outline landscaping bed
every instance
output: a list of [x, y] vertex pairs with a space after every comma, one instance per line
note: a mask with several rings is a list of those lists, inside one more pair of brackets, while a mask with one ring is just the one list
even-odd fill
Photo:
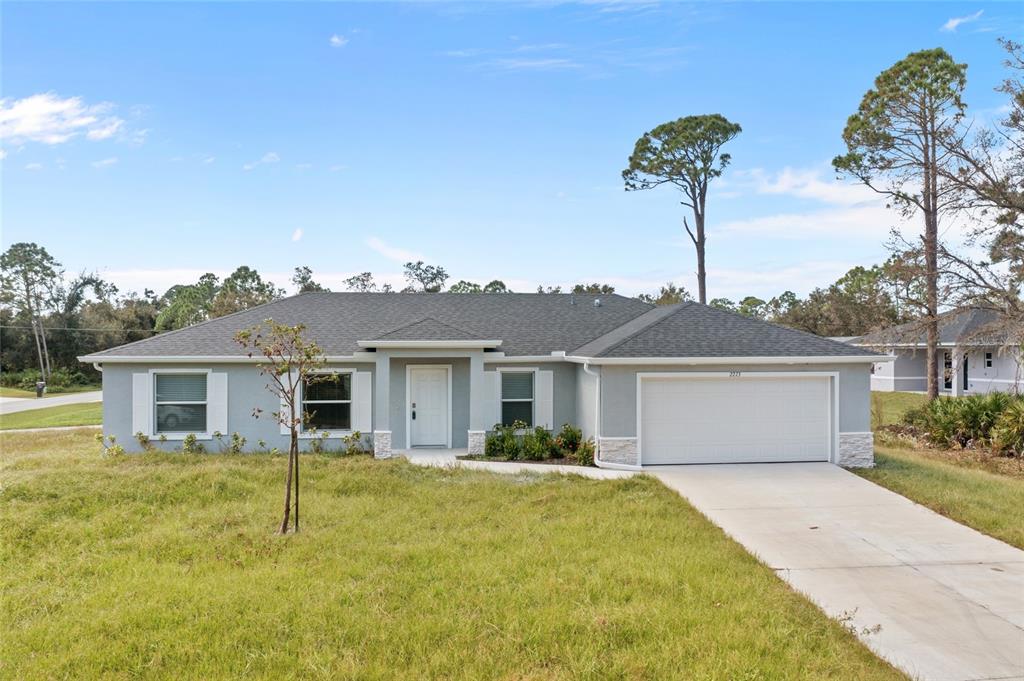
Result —
[[503, 476], [460, 469], [414, 467], [405, 461], [309, 454], [302, 457], [302, 533], [281, 537], [273, 533], [280, 520], [285, 458], [266, 454], [159, 454], [102, 456], [91, 434], [68, 433], [0, 434], [0, 517], [0, 615], [4, 622], [0, 677], [15, 679], [58, 678], [443, 679], [892, 679], [905, 678], [786, 584], [674, 493], [647, 476], [605, 481], [562, 476]]

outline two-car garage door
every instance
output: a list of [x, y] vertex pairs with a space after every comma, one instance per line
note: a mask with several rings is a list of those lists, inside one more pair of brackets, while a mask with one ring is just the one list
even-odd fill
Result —
[[832, 438], [832, 410], [830, 377], [818, 375], [806, 376], [758, 374], [741, 376], [660, 374], [641, 376], [638, 384], [640, 455], [642, 465], [708, 463], [829, 461]]

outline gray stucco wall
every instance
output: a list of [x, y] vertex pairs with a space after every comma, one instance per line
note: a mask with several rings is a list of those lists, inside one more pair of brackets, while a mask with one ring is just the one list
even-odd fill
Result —
[[[596, 438], [597, 378], [585, 372], [583, 365], [576, 365], [576, 425], [582, 429], [584, 438]], [[600, 371], [592, 367], [595, 372]]]
[[553, 418], [553, 430], [558, 431], [564, 423], [578, 424], [577, 406], [577, 365], [569, 362], [525, 362], [521, 364], [513, 363], [491, 364], [485, 362], [484, 371], [496, 371], [498, 367], [507, 368], [518, 366], [525, 367], [530, 367], [553, 372], [552, 398], [553, 402], [552, 414]]
[[[287, 448], [289, 436], [280, 434], [280, 427], [270, 414], [280, 409], [280, 403], [266, 388], [267, 380], [253, 365], [169, 364], [159, 368], [186, 368], [207, 369], [228, 374], [228, 424], [226, 434], [237, 432], [248, 440], [247, 448], [256, 449], [259, 438], [265, 440], [268, 448]], [[102, 373], [104, 426], [104, 435], [114, 434], [127, 451], [139, 451], [132, 427], [132, 373], [147, 372], [154, 367], [147, 365], [107, 364]], [[364, 363], [347, 363], [341, 366], [372, 372], [375, 365]], [[154, 437], [153, 445], [168, 450], [180, 449], [181, 442], [159, 443]], [[215, 439], [201, 442], [209, 451], [218, 451], [218, 444]], [[251, 415], [255, 407], [263, 409], [263, 414], [258, 420]], [[308, 446], [308, 440], [300, 443], [304, 450]]]
[[602, 415], [601, 428], [603, 437], [636, 437], [636, 377], [638, 372], [724, 372], [740, 370], [748, 372], [789, 371], [837, 371], [839, 375], [839, 432], [865, 432], [870, 430], [870, 363], [838, 365], [712, 365], [685, 368], [660, 365], [612, 366], [601, 366]]
[[452, 366], [452, 447], [457, 448], [466, 448], [468, 443], [469, 411], [469, 384], [470, 360], [466, 358], [437, 359], [421, 358], [392, 358], [390, 367], [390, 422], [392, 434], [392, 448], [403, 449], [407, 447], [406, 432], [406, 406], [409, 402], [406, 398], [406, 373], [408, 365], [439, 364]]

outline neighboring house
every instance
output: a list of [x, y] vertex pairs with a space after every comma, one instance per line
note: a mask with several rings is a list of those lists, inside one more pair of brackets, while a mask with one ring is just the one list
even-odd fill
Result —
[[[992, 311], [976, 308], [962, 308], [939, 315], [939, 352], [937, 358], [941, 393], [959, 395], [997, 391], [1014, 392], [1024, 389], [1024, 383], [1019, 358], [1020, 346], [1008, 346], [1005, 332], [1000, 332], [999, 316]], [[881, 351], [895, 355], [894, 361], [874, 365], [870, 389], [880, 391], [923, 391], [927, 390], [926, 335], [920, 321], [894, 327], [847, 341], [859, 347]]]
[[[270, 447], [287, 447], [286, 433], [269, 416], [253, 419], [254, 407], [268, 414], [279, 409], [256, 365], [233, 339], [236, 332], [270, 318], [280, 323], [307, 325], [307, 336], [319, 343], [340, 382], [313, 384], [302, 395], [306, 410], [314, 412], [312, 426], [337, 438], [359, 430], [380, 458], [413, 447], [458, 448], [481, 454], [487, 432], [496, 424], [516, 421], [555, 430], [565, 423], [575, 424], [598, 444], [599, 466], [620, 467], [681, 463], [831, 461], [845, 465], [871, 465], [874, 451], [869, 421], [869, 378], [872, 365], [886, 358], [822, 338], [691, 302], [661, 307], [617, 295], [307, 293], [80, 358], [103, 371], [104, 431], [131, 450], [138, 449], [134, 435], [140, 431], [165, 448], [193, 432], [201, 440], [211, 440], [214, 432], [241, 434], [252, 445], [261, 439]], [[304, 431], [304, 446], [316, 434]]]

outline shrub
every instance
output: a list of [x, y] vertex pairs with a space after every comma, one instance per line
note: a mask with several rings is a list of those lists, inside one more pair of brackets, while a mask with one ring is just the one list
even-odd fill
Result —
[[993, 450], [998, 453], [1020, 456], [1024, 453], [1024, 400], [1018, 398], [1011, 401], [1000, 415], [992, 431], [991, 441]]
[[363, 444], [363, 434], [359, 431], [354, 431], [341, 439], [344, 449], [344, 453], [347, 455], [354, 455], [363, 454], [365, 451]]
[[1010, 396], [1004, 393], [995, 392], [987, 394], [962, 397], [941, 397], [908, 412], [904, 417], [904, 423], [912, 426], [932, 444], [937, 446], [962, 448], [987, 445], [991, 441], [993, 428], [1004, 411], [1012, 404], [1019, 402], [1020, 398]]
[[322, 454], [326, 451], [327, 440], [331, 434], [327, 431], [322, 431], [309, 441], [309, 451], [314, 454]]
[[562, 426], [558, 435], [555, 440], [556, 445], [568, 455], [575, 454], [582, 441], [582, 430], [567, 423]]
[[520, 439], [515, 432], [526, 428], [526, 423], [517, 420], [510, 426], [495, 424], [492, 432], [485, 440], [485, 456], [515, 460], [520, 459], [522, 452]]
[[105, 456], [117, 457], [125, 455], [124, 447], [118, 444], [114, 435], [110, 435], [105, 438], [101, 433], [96, 433], [95, 438], [102, 449], [101, 453]]
[[221, 453], [238, 454], [243, 453], [247, 440], [238, 433], [233, 431], [229, 442], [225, 442], [223, 434], [216, 430], [213, 434], [214, 438], [218, 441]]
[[135, 438], [139, 444], [141, 448], [145, 451], [149, 451], [155, 448], [154, 447], [149, 436], [140, 431], [135, 433]]
[[[48, 389], [58, 389], [81, 385], [88, 385], [93, 382], [82, 371], [57, 368], [52, 371], [47, 384]], [[26, 369], [22, 371], [14, 372], [7, 371], [0, 373], [0, 385], [7, 387], [13, 387], [25, 390], [34, 391], [36, 382], [40, 380], [41, 375], [38, 370]]]
[[206, 450], [204, 445], [198, 441], [194, 433], [188, 433], [182, 441], [182, 453], [187, 454], [200, 454], [205, 453]]
[[522, 437], [520, 448], [520, 454], [519, 458], [526, 460], [535, 461], [543, 460], [552, 457], [555, 450], [553, 437], [547, 430], [540, 426], [537, 426], [531, 431], [526, 432]]
[[585, 466], [595, 466], [595, 444], [593, 439], [588, 439], [579, 443], [577, 448], [574, 453], [573, 457], [578, 465]]

